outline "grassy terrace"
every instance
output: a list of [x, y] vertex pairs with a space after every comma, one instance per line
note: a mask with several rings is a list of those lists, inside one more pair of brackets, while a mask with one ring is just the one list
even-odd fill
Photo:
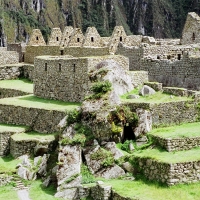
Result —
[[176, 126], [167, 127], [163, 128], [159, 128], [152, 130], [149, 134], [166, 138], [173, 138], [190, 137], [200, 137], [200, 122], [195, 122], [197, 123], [191, 123], [183, 124]]
[[25, 132], [28, 128], [29, 127], [23, 126], [10, 125], [4, 124], [0, 124], [0, 133], [7, 132], [17, 132], [15, 133]]
[[200, 159], [200, 147], [192, 149], [191, 150], [183, 151], [172, 152], [168, 152], [164, 150], [158, 149], [149, 149], [138, 151], [134, 153], [133, 152], [133, 156], [140, 157], [149, 158], [159, 161], [157, 162], [172, 163], [178, 163], [194, 161], [199, 161]]
[[170, 187], [167, 187], [161, 186], [157, 184], [149, 182], [138, 181], [118, 180], [106, 180], [108, 181], [104, 181], [107, 185], [111, 185], [114, 190], [119, 194], [125, 197], [128, 197], [133, 199], [142, 200], [199, 200], [200, 198], [200, 181], [199, 183], [191, 184], [182, 184]]
[[29, 93], [33, 93], [33, 83], [26, 79], [19, 79], [15, 80], [4, 80], [0, 81], [0, 88], [10, 89], [17, 90]]
[[138, 95], [139, 93], [139, 89], [137, 88], [133, 90], [132, 91], [121, 96], [121, 100], [124, 102], [128, 102], [141, 103], [165, 103], [163, 102], [167, 103], [169, 102], [184, 101], [193, 99], [190, 97], [184, 97], [174, 96], [174, 94], [172, 99], [170, 94], [166, 94], [161, 92], [157, 92], [153, 95], [147, 96], [140, 96], [140, 98], [136, 99], [127, 99], [126, 97], [131, 94], [133, 94]]
[[55, 138], [56, 134], [45, 134], [41, 133], [43, 134], [36, 132], [29, 132], [27, 133], [23, 133], [15, 134], [12, 136], [12, 140], [13, 139], [17, 141], [21, 141], [26, 140], [24, 141], [31, 140], [38, 140], [42, 142], [47, 141], [53, 141]]
[[55, 100], [50, 100], [37, 97], [33, 95], [28, 95], [24, 96], [16, 97], [0, 99], [0, 104], [3, 105], [9, 105], [25, 107], [31, 108], [35, 108], [49, 110], [67, 111], [72, 110], [80, 106], [81, 105], [80, 103], [70, 102], [66, 102]]

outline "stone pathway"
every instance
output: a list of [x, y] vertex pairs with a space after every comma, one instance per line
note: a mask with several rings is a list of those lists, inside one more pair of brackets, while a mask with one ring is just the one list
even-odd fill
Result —
[[15, 190], [17, 190], [17, 193], [20, 200], [31, 200], [29, 197], [28, 189], [30, 188], [24, 186], [24, 185], [20, 180], [16, 180], [16, 185]]

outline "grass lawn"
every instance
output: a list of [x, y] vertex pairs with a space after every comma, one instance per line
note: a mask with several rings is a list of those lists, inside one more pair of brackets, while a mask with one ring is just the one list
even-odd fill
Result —
[[200, 198], [200, 181], [199, 183], [182, 185], [178, 185], [170, 187], [160, 186], [160, 185], [148, 182], [139, 181], [109, 180], [103, 182], [107, 185], [112, 185], [112, 187], [117, 193], [122, 195], [126, 197], [129, 197], [134, 199], [143, 200], [199, 200]]
[[33, 83], [26, 79], [17, 79], [15, 80], [1, 80], [0, 83], [0, 88], [4, 88], [9, 89], [18, 90], [29, 93], [33, 93]]
[[170, 163], [179, 163], [193, 161], [199, 161], [200, 159], [200, 147], [185, 151], [168, 152], [164, 150], [156, 149], [149, 149], [137, 151], [132, 154], [134, 156], [140, 157], [151, 158], [161, 162]]
[[157, 135], [166, 138], [172, 138], [189, 137], [200, 137], [200, 122], [195, 122], [197, 123], [190, 123], [184, 124], [168, 127], [162, 128], [158, 128], [153, 130], [148, 134]]
[[134, 94], [139, 95], [139, 89], [137, 88], [133, 90], [132, 91], [121, 96], [121, 100], [124, 102], [129, 102], [140, 103], [144, 102], [145, 103], [161, 103], [165, 102], [165, 103], [169, 102], [173, 102], [182, 101], [190, 100], [193, 98], [189, 97], [184, 97], [174, 96], [173, 94], [173, 98], [169, 97], [171, 96], [170, 94], [166, 94], [161, 92], [157, 92], [153, 95], [147, 96], [140, 96], [140, 98], [136, 99], [127, 99], [126, 97], [131, 94]]
[[17, 200], [19, 199], [17, 195], [17, 191], [14, 190], [13, 186], [9, 185], [11, 186], [1, 186], [0, 189], [0, 199], [3, 200]]
[[10, 174], [16, 172], [16, 165], [22, 161], [19, 159], [15, 159], [10, 155], [5, 157], [0, 157], [0, 173], [8, 173]]
[[15, 134], [11, 136], [12, 138], [13, 139], [17, 141], [19, 140], [20, 141], [25, 140], [25, 141], [29, 140], [33, 141], [34, 140], [38, 140], [42, 142], [47, 141], [51, 141], [55, 140], [55, 138], [56, 134], [47, 134], [34, 132], [30, 132], [28, 133], [23, 133]]
[[67, 111], [72, 110], [80, 106], [81, 105], [80, 103], [70, 102], [66, 102], [62, 101], [45, 99], [37, 97], [33, 95], [28, 95], [24, 96], [16, 97], [0, 99], [0, 104], [5, 105], [11, 105], [25, 107], [31, 108], [35, 108], [49, 110]]
[[9, 132], [14, 132], [18, 133], [25, 132], [28, 128], [29, 127], [23, 126], [12, 125], [4, 124], [0, 124], [0, 133]]

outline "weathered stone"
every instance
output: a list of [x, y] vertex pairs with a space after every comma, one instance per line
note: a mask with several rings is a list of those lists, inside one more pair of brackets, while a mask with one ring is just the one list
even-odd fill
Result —
[[130, 99], [137, 99], [141, 97], [138, 95], [130, 94], [132, 95], [129, 95], [125, 98]]
[[132, 173], [134, 173], [134, 167], [128, 162], [126, 162], [122, 164], [122, 168], [127, 172]]
[[140, 91], [139, 94], [143, 96], [150, 95], [152, 95], [156, 93], [154, 89], [146, 85], [144, 85]]

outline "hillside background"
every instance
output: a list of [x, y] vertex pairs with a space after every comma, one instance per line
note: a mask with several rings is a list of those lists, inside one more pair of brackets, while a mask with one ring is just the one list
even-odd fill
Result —
[[188, 12], [194, 11], [195, 12], [200, 13], [200, 0], [0, 0], [0, 46], [4, 46], [8, 43], [23, 41], [27, 41], [33, 28], [40, 28], [47, 41], [51, 28], [55, 27], [59, 27], [63, 30], [65, 26], [70, 25], [82, 28], [84, 33], [88, 26], [95, 26], [98, 30], [101, 36], [110, 36], [115, 25], [122, 25], [128, 34], [140, 34], [152, 36], [159, 38], [180, 38], [184, 23]]

